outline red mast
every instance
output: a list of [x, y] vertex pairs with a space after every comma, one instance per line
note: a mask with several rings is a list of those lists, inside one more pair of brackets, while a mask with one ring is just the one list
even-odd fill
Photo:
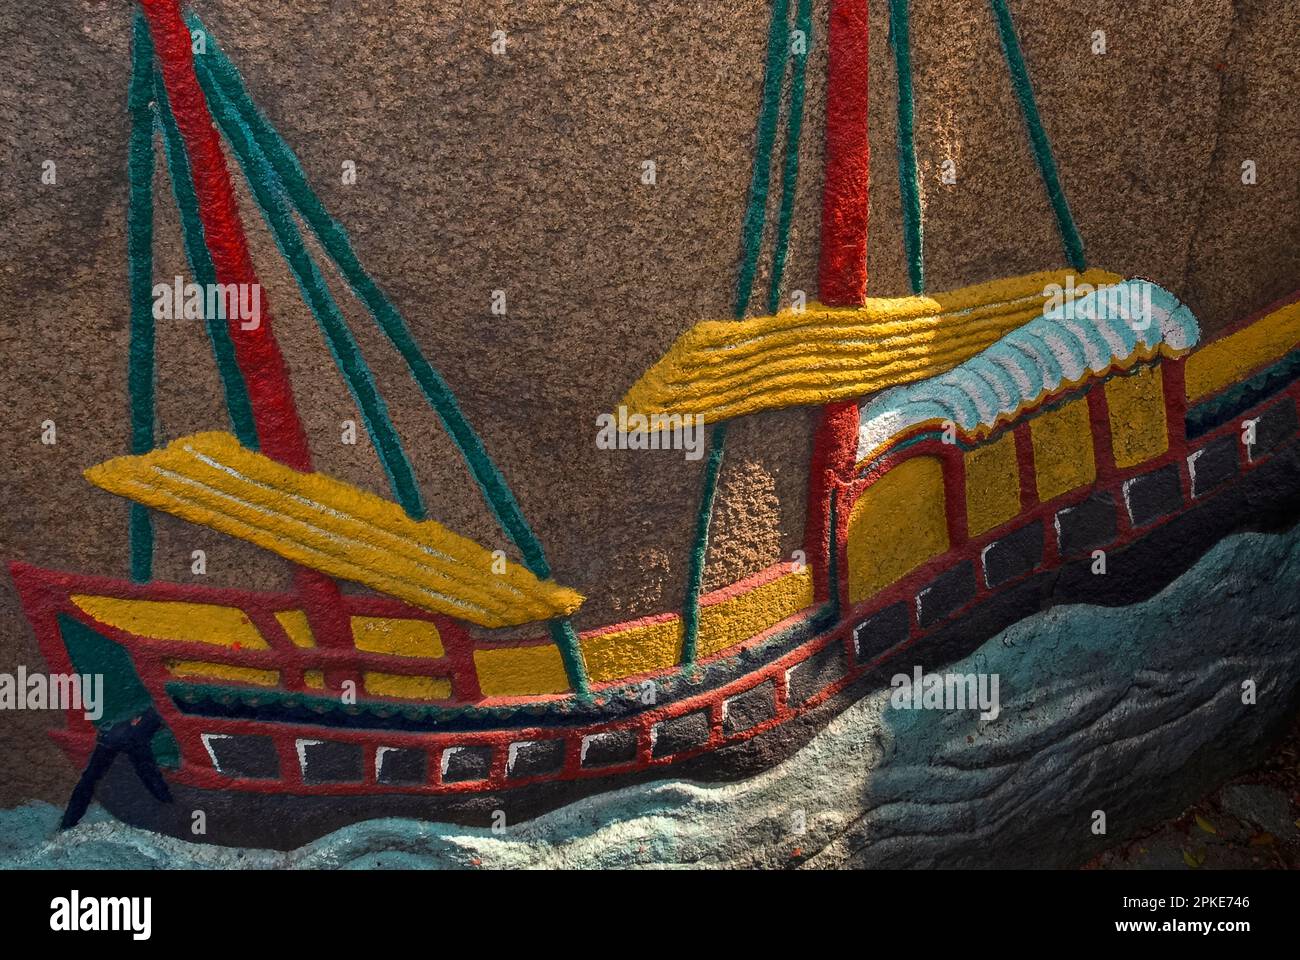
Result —
[[[287, 366], [273, 334], [270, 310], [253, 266], [221, 144], [194, 70], [190, 32], [181, 15], [178, 0], [141, 0], [161, 69], [165, 88], [186, 148], [204, 232], [219, 284], [241, 284], [258, 296], [260, 323], [249, 330], [236, 314], [227, 321], [238, 364], [246, 382], [262, 454], [300, 471], [312, 471], [311, 451], [295, 403]], [[296, 567], [296, 582], [317, 640], [323, 646], [352, 646], [350, 625], [336, 582], [318, 571]]]
[[[830, 13], [823, 205], [819, 261], [819, 300], [830, 306], [859, 306], [866, 297], [869, 173], [868, 104], [868, 13], [866, 0], [833, 0]], [[857, 403], [845, 402], [824, 406], [814, 437], [804, 548], [815, 578], [815, 599], [826, 600], [834, 587], [828, 580], [830, 552], [830, 499], [837, 480], [851, 479], [856, 453], [858, 421]]]

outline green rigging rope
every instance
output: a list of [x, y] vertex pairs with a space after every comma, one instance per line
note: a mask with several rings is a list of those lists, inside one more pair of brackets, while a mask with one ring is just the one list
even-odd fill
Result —
[[779, 306], [780, 287], [788, 252], [788, 246], [798, 179], [799, 151], [803, 114], [807, 58], [811, 49], [813, 32], [811, 0], [800, 0], [796, 12], [795, 29], [805, 38], [802, 52], [792, 51], [793, 63], [791, 72], [790, 101], [782, 182], [782, 193], [767, 304], [769, 313], [777, 313]]
[[771, 158], [780, 114], [780, 96], [789, 46], [787, 32], [788, 0], [774, 0], [768, 36], [768, 43], [761, 104], [756, 136], [756, 147], [752, 170], [747, 207], [742, 227], [742, 261], [738, 274], [734, 314], [736, 319], [743, 318], [748, 307], [760, 252], [766, 216], [766, 204], [770, 181]]
[[197, 68], [210, 109], [234, 151], [265, 220], [312, 313], [327, 340], [332, 355], [362, 415], [363, 422], [387, 476], [394, 495], [410, 518], [424, 520], [426, 513], [412, 467], [370, 369], [286, 207], [280, 183], [250, 133], [211, 76], [205, 63], [199, 58]]
[[[309, 185], [296, 155], [254, 104], [236, 70], [196, 15], [187, 17], [191, 28], [203, 30], [209, 41], [204, 59], [205, 71], [231, 101], [280, 180], [291, 202], [353, 291], [406, 362], [421, 391], [457, 447], [499, 524], [522, 554], [525, 566], [539, 579], [550, 579], [551, 571], [543, 547], [523, 515], [518, 502], [440, 373], [424, 356], [402, 316], [362, 266], [343, 227], [328, 212]], [[559, 649], [571, 687], [581, 698], [589, 695], [589, 684], [576, 632], [567, 618], [550, 621], [549, 633]]]
[[1012, 78], [1013, 86], [1025, 120], [1037, 164], [1051, 203], [1068, 260], [1075, 269], [1082, 272], [1087, 268], [1083, 242], [1072, 215], [1061, 184], [1051, 146], [1038, 110], [1027, 68], [1013, 22], [1005, 0], [990, 0], [997, 20], [1002, 47]]
[[[771, 159], [780, 113], [780, 95], [789, 48], [788, 25], [788, 0], [774, 0], [769, 30], [762, 96], [756, 134], [756, 144], [747, 207], [742, 226], [742, 258], [738, 275], [734, 317], [744, 318], [751, 297], [766, 217], [766, 203], [770, 182]], [[690, 668], [697, 655], [701, 597], [713, 507], [725, 448], [726, 422], [714, 426], [710, 440], [710, 450], [704, 473], [694, 539], [689, 560], [687, 587], [682, 616], [683, 628], [682, 667]]]
[[[128, 93], [128, 108], [131, 119], [128, 162], [129, 193], [127, 219], [127, 245], [130, 294], [130, 335], [128, 381], [131, 417], [131, 449], [134, 454], [148, 453], [155, 446], [155, 336], [153, 314], [153, 115], [151, 107], [153, 46], [144, 15], [138, 9], [134, 18], [132, 49], [132, 71]], [[145, 505], [131, 504], [129, 530], [131, 579], [140, 584], [152, 579], [153, 551], [153, 520]]]
[[683, 609], [683, 643], [680, 661], [685, 668], [693, 665], [697, 657], [700, 610], [700, 596], [717, 485], [724, 452], [727, 423], [723, 422], [715, 427], [712, 434], [708, 459], [706, 463], [700, 505], [697, 513], [695, 536], [689, 562], [688, 597]]
[[890, 28], [889, 41], [894, 53], [897, 78], [897, 125], [896, 146], [905, 249], [912, 292], [918, 294], [924, 291], [923, 223], [914, 135], [914, 89], [910, 53], [909, 0], [890, 0]]

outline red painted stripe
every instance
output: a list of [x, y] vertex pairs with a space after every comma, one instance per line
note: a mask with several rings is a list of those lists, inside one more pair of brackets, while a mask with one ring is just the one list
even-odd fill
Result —
[[1030, 423], [1026, 421], [1015, 425], [1013, 431], [1020, 482], [1021, 513], [1025, 513], [1035, 508], [1038, 503], [1036, 472]]
[[[804, 550], [814, 578], [814, 600], [821, 603], [830, 597], [831, 586], [828, 582], [830, 538], [830, 496], [838, 482], [851, 481], [856, 457], [859, 413], [857, 403], [849, 402], [829, 405], [819, 412], [820, 423], [814, 435], [810, 471], [810, 482], [804, 540]], [[838, 573], [841, 584], [846, 582], [847, 571], [839, 568]], [[846, 516], [840, 516], [841, 525], [847, 521]]]
[[[247, 330], [239, 316], [230, 317], [229, 328], [238, 364], [247, 385], [262, 453], [302, 472], [312, 470], [312, 462], [306, 435], [295, 405], [287, 367], [272, 331], [270, 308], [255, 273], [219, 138], [194, 71], [190, 32], [183, 21], [177, 0], [142, 0], [172, 110], [186, 147], [205, 236], [219, 284], [242, 284], [257, 292], [260, 322], [256, 328]], [[351, 630], [336, 583], [317, 571], [296, 567], [296, 583], [319, 643], [323, 646], [352, 646]], [[327, 683], [334, 687], [352, 676], [327, 674]]]
[[168, 96], [185, 145], [199, 203], [199, 212], [219, 283], [244, 284], [259, 290], [261, 324], [255, 329], [245, 329], [238, 316], [229, 318], [229, 329], [239, 366], [247, 382], [261, 448], [266, 455], [298, 470], [311, 470], [311, 458], [305, 434], [295, 406], [286, 364], [273, 336], [269, 306], [261, 291], [248, 249], [221, 143], [193, 68], [190, 32], [183, 21], [177, 0], [141, 0], [148, 20]]
[[950, 549], [959, 549], [967, 543], [968, 520], [967, 511], [965, 457], [961, 450], [953, 444], [945, 444], [940, 459], [945, 502], [945, 512]]
[[1110, 422], [1109, 405], [1104, 383], [1099, 383], [1087, 392], [1088, 413], [1094, 448], [1094, 459], [1098, 483], [1110, 482], [1119, 472], [1115, 464]]
[[829, 18], [829, 62], [826, 113], [824, 186], [819, 269], [819, 297], [823, 303], [835, 306], [860, 304], [866, 295], [869, 173], [868, 106], [868, 10], [864, 0], [833, 0]]
[[[827, 86], [823, 204], [819, 260], [819, 300], [829, 306], [859, 305], [866, 296], [869, 175], [868, 103], [868, 10], [864, 0], [833, 0], [829, 17], [829, 61]], [[805, 536], [805, 550], [814, 572], [816, 600], [828, 598], [829, 506], [833, 478], [851, 481], [856, 452], [858, 410], [856, 402], [832, 404], [822, 409], [814, 437]], [[843, 584], [847, 571], [839, 570]]]

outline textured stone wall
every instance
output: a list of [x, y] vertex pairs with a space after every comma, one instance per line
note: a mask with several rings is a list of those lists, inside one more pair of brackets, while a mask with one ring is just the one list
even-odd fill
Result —
[[[702, 465], [671, 454], [597, 451], [594, 421], [681, 332], [700, 319], [729, 316], [754, 138], [769, 6], [755, 0], [684, 4], [526, 2], [268, 5], [200, 0], [194, 4], [243, 73], [253, 95], [300, 155], [311, 180], [447, 378], [513, 486], [553, 559], [558, 579], [588, 594], [580, 628], [680, 606]], [[1300, 31], [1300, 10], [1282, 0], [1186, 4], [1020, 0], [1011, 4], [1071, 205], [1095, 266], [1154, 279], [1189, 301], [1208, 335], [1295, 287], [1300, 249], [1300, 186], [1292, 157], [1300, 135], [1300, 73], [1290, 52]], [[6, 228], [0, 295], [5, 372], [0, 379], [0, 415], [9, 426], [0, 463], [8, 504], [0, 523], [0, 558], [115, 575], [126, 573], [126, 506], [82, 480], [81, 469], [127, 449], [125, 218], [129, 7], [86, 1], [0, 9], [0, 221]], [[1062, 251], [1033, 163], [986, 0], [913, 0], [912, 29], [928, 274], [934, 290], [1062, 264]], [[740, 420], [730, 433], [705, 587], [721, 586], [790, 554], [801, 542], [811, 414], [797, 410]], [[321, 469], [379, 492], [384, 480], [371, 449], [338, 444], [339, 422], [356, 414], [295, 286], [246, 195], [244, 214]], [[501, 540], [458, 459], [397, 358], [330, 277], [385, 392], [436, 518], [489, 546]], [[871, 0], [872, 294], [906, 294], [894, 144], [894, 76], [884, 0]], [[219, 384], [201, 330], [180, 320], [159, 328], [160, 437], [223, 425]], [[820, 203], [827, 3], [816, 3], [798, 194], [786, 288], [814, 290]], [[160, 517], [157, 576], [186, 581], [191, 549], [207, 550], [210, 583], [268, 588], [285, 582], [281, 563], [213, 533]], [[0, 803], [65, 797], [72, 773], [43, 735], [53, 715], [11, 716], [0, 728]], [[0, 668], [41, 662], [7, 578], [0, 578]], [[186, 274], [174, 211], [159, 203], [157, 274]], [[36, 442], [42, 420], [58, 423], [57, 447]], [[490, 55], [490, 33], [508, 31], [508, 55]], [[489, 313], [491, 290], [507, 291], [508, 315]], [[1256, 161], [1259, 183], [1241, 185], [1241, 161]], [[57, 162], [57, 185], [39, 183], [43, 160]], [[655, 187], [639, 182], [643, 159], [658, 165]], [[957, 184], [938, 181], [943, 159], [955, 161]], [[357, 162], [357, 184], [341, 184], [342, 161]], [[1090, 52], [1094, 29], [1106, 30], [1108, 53]]]

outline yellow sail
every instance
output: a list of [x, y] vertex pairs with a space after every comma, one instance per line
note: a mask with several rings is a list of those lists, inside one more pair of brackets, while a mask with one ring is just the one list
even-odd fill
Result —
[[335, 577], [355, 581], [428, 610], [489, 627], [515, 625], [571, 614], [584, 600], [576, 591], [538, 578], [519, 564], [495, 562], [491, 551], [433, 521], [413, 521], [396, 504], [325, 475], [297, 471], [241, 446], [231, 434], [214, 432], [187, 436], [149, 454], [116, 458], [86, 470], [86, 477], [98, 487], [238, 538]]

